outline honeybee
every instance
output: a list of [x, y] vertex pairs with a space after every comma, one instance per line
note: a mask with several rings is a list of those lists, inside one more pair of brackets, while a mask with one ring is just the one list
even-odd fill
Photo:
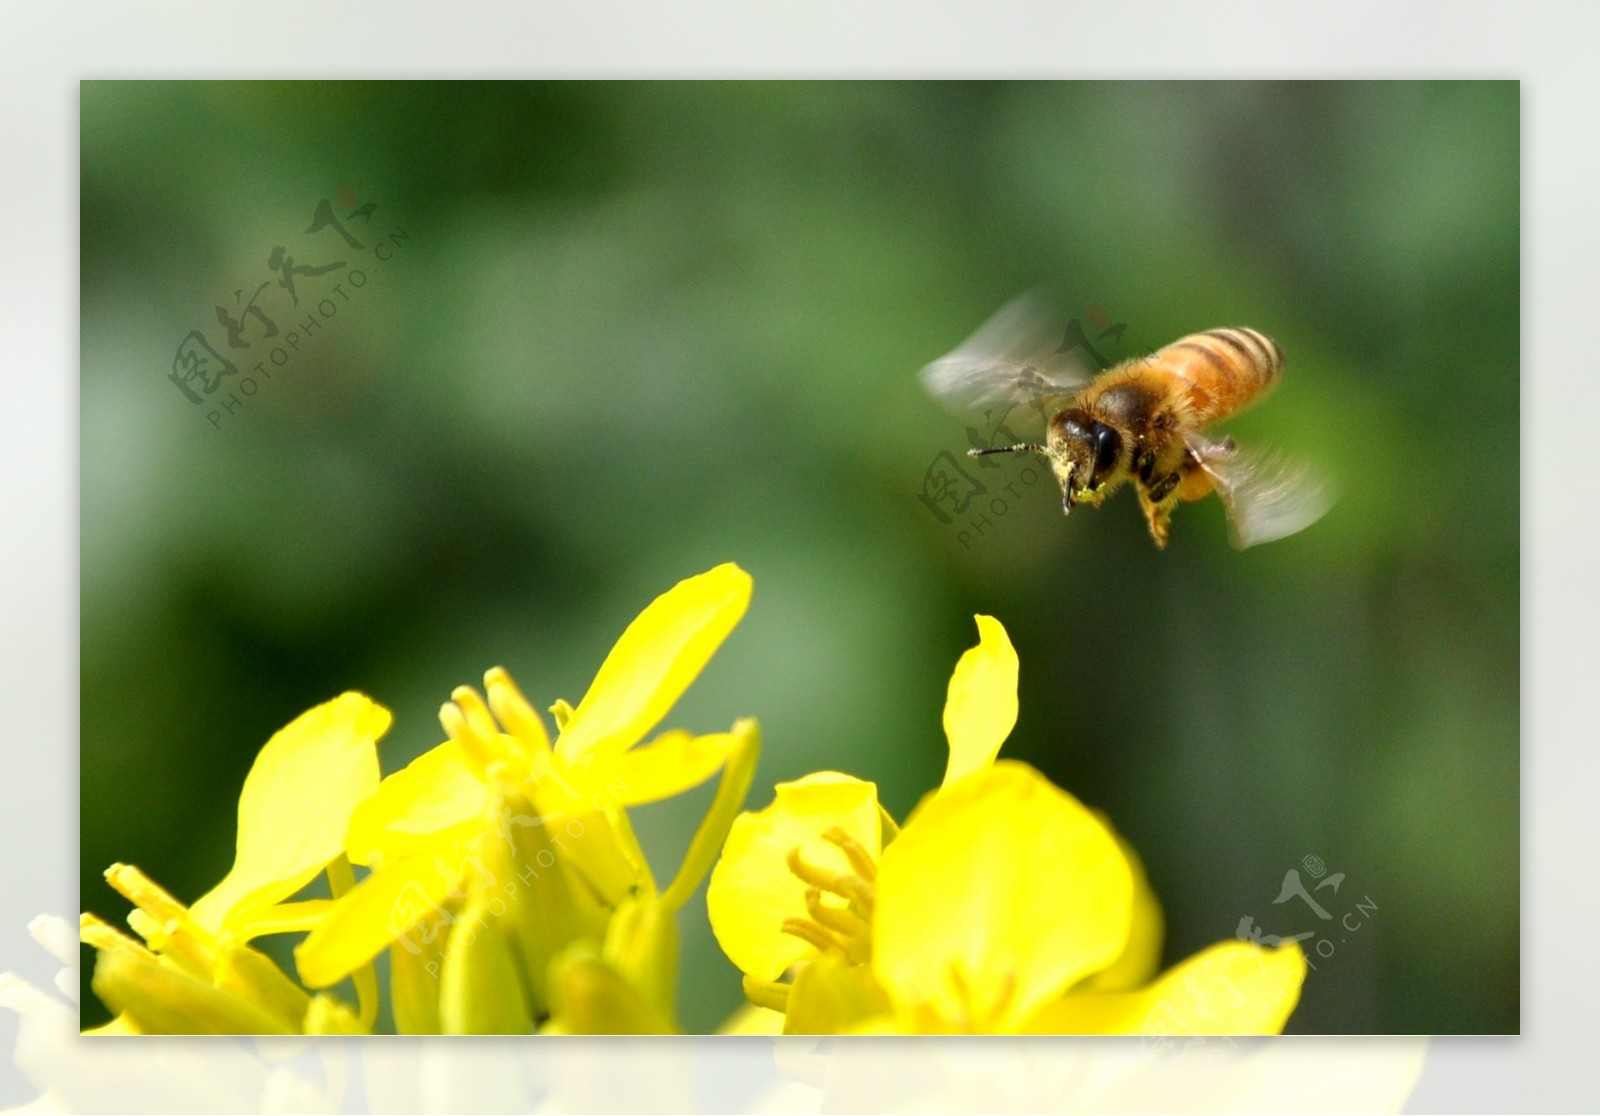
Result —
[[934, 397], [959, 412], [1004, 406], [1003, 423], [1019, 409], [1035, 411], [1044, 425], [1044, 441], [969, 450], [969, 456], [1013, 452], [1043, 455], [1062, 488], [1065, 515], [1081, 502], [1095, 507], [1125, 482], [1133, 483], [1156, 547], [1165, 548], [1175, 505], [1217, 494], [1226, 511], [1231, 544], [1240, 549], [1291, 535], [1319, 519], [1333, 503], [1329, 486], [1310, 472], [1264, 454], [1242, 452], [1231, 438], [1212, 439], [1203, 428], [1240, 412], [1266, 394], [1282, 375], [1283, 352], [1269, 336], [1248, 327], [1221, 328], [1188, 335], [1145, 357], [1132, 359], [1096, 374], [1044, 299], [1033, 293], [1009, 303], [957, 349], [922, 369], [921, 381]]

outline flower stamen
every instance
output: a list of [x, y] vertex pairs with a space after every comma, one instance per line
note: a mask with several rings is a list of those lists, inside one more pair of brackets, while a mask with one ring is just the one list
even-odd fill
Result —
[[150, 951], [142, 944], [92, 914], [84, 913], [80, 916], [80, 938], [85, 944], [102, 951], [130, 951], [140, 956], [148, 956]]
[[815, 888], [810, 888], [806, 896], [807, 909], [812, 921], [836, 935], [850, 961], [858, 964], [870, 961], [870, 924], [849, 908], [827, 907], [821, 900], [821, 892]]
[[472, 733], [490, 742], [499, 735], [499, 727], [485, 702], [473, 688], [464, 685], [456, 687], [452, 692], [451, 699], [460, 711]]
[[831, 892], [838, 893], [840, 878], [838, 874], [825, 871], [809, 864], [803, 859], [799, 846], [791, 849], [786, 858], [786, 862], [792, 874], [804, 882], [814, 887]]
[[806, 903], [808, 912], [813, 920], [824, 926], [841, 934], [852, 935], [865, 934], [869, 924], [848, 908], [829, 907], [822, 902], [820, 889], [812, 888], [806, 893]]
[[105, 870], [105, 878], [116, 891], [136, 906], [129, 916], [129, 925], [157, 952], [175, 951], [176, 956], [202, 972], [210, 972], [217, 959], [217, 942], [211, 934], [194, 921], [186, 907], [134, 866], [118, 863]]
[[[875, 899], [872, 881], [876, 874], [876, 867], [867, 851], [843, 830], [836, 827], [823, 836], [842, 850], [860, 874], [828, 871], [806, 861], [798, 847], [791, 849], [786, 859], [791, 872], [809, 886], [804, 897], [809, 919], [787, 919], [783, 925], [783, 932], [802, 939], [824, 951], [838, 954], [851, 964], [866, 964], [871, 958], [870, 922]], [[845, 899], [847, 906], [839, 907], [823, 904], [824, 892]]]
[[499, 758], [485, 739], [474, 730], [468, 718], [456, 702], [447, 702], [440, 707], [439, 720], [448, 738], [460, 745], [467, 760], [482, 777], [492, 762]]
[[876, 880], [877, 868], [874, 859], [856, 839], [841, 827], [835, 826], [823, 833], [823, 838], [838, 847], [846, 856], [862, 881], [870, 884]]
[[831, 952], [848, 959], [848, 952], [845, 946], [826, 928], [810, 920], [790, 918], [783, 921], [781, 929], [783, 933], [799, 938], [825, 953]]
[[757, 1006], [780, 1012], [786, 1012], [791, 989], [791, 985], [776, 981], [761, 981], [745, 975], [743, 979], [743, 992], [749, 1002]]
[[485, 673], [485, 686], [488, 702], [499, 723], [533, 756], [544, 756], [550, 752], [550, 743], [543, 722], [504, 669], [497, 666]]
[[789, 852], [786, 861], [791, 872], [802, 881], [815, 888], [837, 895], [850, 901], [864, 917], [870, 918], [873, 909], [874, 893], [871, 882], [867, 879], [845, 873], [834, 873], [805, 862], [797, 846]]

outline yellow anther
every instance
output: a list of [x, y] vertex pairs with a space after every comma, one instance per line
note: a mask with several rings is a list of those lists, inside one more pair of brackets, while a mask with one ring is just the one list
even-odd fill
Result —
[[843, 851], [857, 874], [863, 881], [870, 883], [876, 880], [876, 865], [872, 857], [863, 846], [841, 827], [833, 827], [824, 833], [823, 837]]
[[80, 917], [79, 937], [85, 943], [96, 949], [104, 951], [119, 950], [131, 950], [141, 954], [149, 953], [141, 943], [90, 913], [83, 913]]
[[485, 673], [485, 692], [494, 715], [507, 732], [514, 736], [531, 755], [538, 756], [549, 752], [550, 742], [542, 721], [536, 711], [520, 692], [506, 671], [498, 666]]
[[201, 972], [209, 972], [215, 963], [217, 944], [214, 936], [192, 919], [187, 908], [133, 866], [118, 863], [106, 870], [105, 877], [111, 886], [136, 906], [128, 915], [129, 924], [155, 951], [169, 954], [176, 960], [186, 962]]
[[848, 937], [864, 936], [868, 933], [869, 924], [849, 909], [830, 907], [822, 903], [820, 890], [812, 888], [807, 893], [807, 909], [812, 919], [826, 928]]
[[167, 927], [173, 923], [166, 923], [142, 910], [136, 908], [128, 913], [127, 920], [129, 925], [139, 937], [156, 949], [163, 948], [166, 943]]
[[187, 916], [187, 909], [173, 897], [134, 866], [118, 863], [111, 866], [104, 874], [107, 881], [112, 887], [141, 910], [163, 922], [173, 919]]
[[455, 702], [443, 704], [440, 710], [439, 720], [449, 738], [461, 745], [466, 759], [480, 776], [485, 774], [490, 764], [501, 757], [496, 754], [489, 742], [473, 730], [468, 718]]
[[784, 920], [781, 929], [783, 933], [799, 938], [823, 952], [831, 952], [848, 959], [848, 953], [844, 946], [826, 929], [807, 919], [791, 919]]
[[798, 846], [788, 852], [786, 860], [791, 873], [804, 882], [814, 887], [837, 894], [842, 894], [843, 879], [842, 875], [818, 868], [805, 861]]
[[743, 990], [747, 1000], [757, 1006], [780, 1012], [786, 1012], [791, 989], [790, 985], [774, 981], [760, 981], [745, 974], [743, 981]]
[[461, 710], [474, 732], [486, 738], [491, 738], [499, 732], [499, 727], [481, 696], [472, 687], [462, 685], [455, 688], [451, 695], [452, 700]]
[[800, 855], [800, 848], [792, 848], [786, 858], [787, 865], [795, 876], [807, 884], [849, 900], [862, 916], [870, 918], [874, 904], [874, 896], [872, 884], [858, 877], [845, 873], [833, 873], [810, 864]]
[[810, 888], [806, 896], [807, 909], [813, 922], [837, 936], [850, 961], [858, 964], [868, 962], [871, 956], [869, 923], [848, 908], [827, 907], [822, 901], [822, 894], [819, 889]]

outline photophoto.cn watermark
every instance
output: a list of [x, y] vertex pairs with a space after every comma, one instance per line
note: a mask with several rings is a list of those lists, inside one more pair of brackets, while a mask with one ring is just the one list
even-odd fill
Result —
[[[958, 451], [941, 450], [926, 468], [916, 497], [950, 531], [965, 549], [996, 534], [997, 525], [1044, 480], [1048, 489], [1055, 484], [1048, 468], [1039, 458], [1018, 453], [969, 458], [967, 450], [1019, 444], [1037, 436], [1051, 416], [1042, 402], [1033, 401], [985, 411], [980, 426], [966, 426], [968, 446]], [[1112, 323], [1105, 309], [1091, 304], [1066, 324], [1057, 354], [1083, 352], [1096, 373], [1126, 359], [1125, 322]]]
[[[1242, 1034], [1263, 1034], [1275, 1029], [1291, 991], [1278, 986], [1265, 996], [1244, 992], [1249, 977], [1265, 970], [1265, 960], [1258, 951], [1230, 951], [1217, 955], [1184, 978], [1182, 994], [1163, 998], [1150, 1012], [1140, 1027], [1140, 1047], [1153, 1055], [1155, 1065], [1169, 1066], [1194, 1057], [1225, 1057], [1238, 1043], [1233, 1037], [1215, 1034], [1217, 1022], [1227, 1020], [1230, 1029]], [[1311, 929], [1289, 934], [1268, 933], [1252, 915], [1241, 916], [1235, 931], [1236, 939], [1269, 948], [1298, 941], [1313, 973], [1333, 959], [1339, 946], [1372, 924], [1379, 908], [1368, 894], [1356, 898], [1343, 872], [1329, 873], [1327, 864], [1317, 855], [1307, 855], [1296, 868], [1287, 869], [1273, 907], [1284, 907], [1270, 916], [1273, 926], [1286, 929], [1305, 925], [1304, 919], [1315, 919]]]
[[[1286, 942], [1299, 942], [1310, 969], [1315, 972], [1334, 957], [1340, 947], [1372, 924], [1378, 911], [1378, 905], [1366, 894], [1356, 899], [1351, 891], [1340, 892], [1347, 878], [1344, 872], [1329, 873], [1326, 863], [1315, 854], [1302, 858], [1300, 867], [1287, 870], [1274, 906], [1285, 905], [1285, 909], [1270, 916], [1277, 927], [1291, 918], [1302, 926], [1305, 919], [1315, 918], [1310, 929], [1291, 934], [1267, 933], [1249, 913], [1241, 917], [1235, 931], [1236, 938], [1260, 945], [1278, 946]], [[1292, 904], [1297, 899], [1304, 907]]]
[[[583, 818], [601, 818], [622, 803], [628, 782], [614, 775], [589, 796], [587, 811], [532, 815], [516, 813], [502, 804], [492, 829], [484, 829], [465, 842], [457, 841], [450, 857], [435, 854], [433, 867], [441, 878], [453, 881], [437, 903], [419, 881], [409, 881], [393, 899], [387, 927], [395, 944], [412, 955], [433, 954], [422, 966], [434, 980], [440, 979], [443, 963], [454, 954], [473, 945], [479, 931], [485, 928], [485, 917], [502, 918], [525, 889], [532, 891], [545, 873], [562, 873], [562, 859], [572, 862], [572, 843], [580, 842], [590, 833]], [[509, 864], [495, 857], [507, 874], [498, 876], [483, 859], [483, 842], [494, 837], [504, 841], [511, 855]], [[568, 799], [581, 799], [545, 756], [534, 777], [551, 779]], [[526, 828], [541, 830], [544, 844], [527, 857], [521, 857], [515, 831]], [[471, 916], [465, 907], [471, 885], [492, 892], [483, 911]]]
[[1139, 1046], [1158, 1067], [1169, 1068], [1187, 1060], [1230, 1057], [1238, 1042], [1226, 1032], [1255, 1035], [1273, 1032], [1288, 1006], [1291, 990], [1270, 983], [1263, 995], [1263, 983], [1258, 979], [1266, 970], [1266, 962], [1259, 952], [1224, 951], [1199, 959], [1185, 972], [1180, 989], [1158, 999], [1139, 1027]]
[[362, 202], [353, 187], [341, 184], [332, 200], [324, 197], [315, 204], [309, 226], [288, 244], [276, 244], [263, 254], [265, 270], [253, 276], [224, 303], [214, 304], [215, 326], [191, 330], [177, 346], [167, 378], [215, 429], [239, 414], [275, 377], [291, 369], [336, 326], [337, 315], [367, 288], [374, 275], [403, 252], [411, 238], [403, 227], [375, 222], [377, 202]]

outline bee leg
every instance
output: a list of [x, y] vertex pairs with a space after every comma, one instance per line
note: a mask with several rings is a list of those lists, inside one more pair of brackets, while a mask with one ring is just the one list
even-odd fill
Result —
[[1064, 468], [1058, 478], [1061, 484], [1063, 493], [1063, 516], [1070, 515], [1077, 501], [1074, 495], [1073, 486], [1073, 479], [1074, 465], [1069, 462]]
[[[1170, 530], [1170, 518], [1172, 507], [1175, 501], [1153, 498], [1156, 489], [1148, 489], [1140, 483], [1136, 488], [1141, 508], [1145, 516], [1150, 533], [1157, 547], [1164, 550]], [[1157, 488], [1165, 487], [1164, 497], [1171, 495], [1172, 488], [1176, 483], [1175, 478], [1172, 485], [1166, 485], [1164, 481]]]
[[1160, 504], [1166, 501], [1179, 484], [1180, 476], [1175, 471], [1149, 487], [1148, 492], [1149, 500], [1155, 504]]
[[1147, 486], [1151, 484], [1156, 460], [1155, 456], [1150, 450], [1146, 449], [1136, 454], [1131, 463], [1131, 469], [1142, 483]]
[[[1180, 469], [1180, 480], [1176, 490], [1176, 500], [1184, 502], [1190, 502], [1202, 499], [1214, 490], [1214, 484], [1211, 476], [1203, 467], [1200, 462], [1191, 452], [1185, 459]], [[1227, 440], [1231, 445], [1232, 439]]]

